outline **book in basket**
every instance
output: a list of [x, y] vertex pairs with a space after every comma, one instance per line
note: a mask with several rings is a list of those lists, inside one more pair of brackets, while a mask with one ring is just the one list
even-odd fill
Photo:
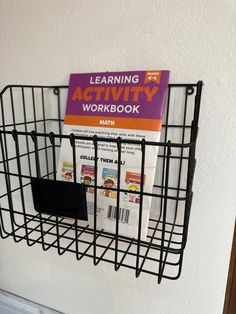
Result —
[[[158, 150], [158, 146], [145, 145], [144, 173], [141, 169], [142, 152], [140, 144], [131, 142], [143, 140], [157, 142], [160, 138], [164, 108], [168, 86], [169, 71], [153, 70], [147, 71], [107, 72], [95, 73], [71, 74], [70, 79], [64, 126], [64, 134], [68, 135], [72, 133], [78, 136], [106, 138], [106, 141], [97, 141], [97, 177], [95, 173], [95, 158], [94, 141], [88, 140], [76, 139], [76, 181], [86, 185], [86, 192], [89, 224], [93, 227], [94, 215], [94, 184], [99, 187], [97, 191], [97, 205], [96, 209], [97, 219], [97, 228], [114, 233], [116, 229], [116, 221], [118, 215], [119, 227], [119, 234], [133, 238], [138, 238], [139, 215], [142, 207], [141, 239], [146, 240], [151, 202], [151, 196], [144, 195], [140, 199], [140, 190], [152, 194]], [[57, 175], [58, 180], [74, 181], [72, 150], [68, 139], [62, 139]], [[121, 143], [120, 171], [118, 165], [118, 152], [117, 143], [109, 140], [119, 138], [132, 141], [128, 143]], [[117, 199], [119, 193], [119, 209], [117, 209]]]

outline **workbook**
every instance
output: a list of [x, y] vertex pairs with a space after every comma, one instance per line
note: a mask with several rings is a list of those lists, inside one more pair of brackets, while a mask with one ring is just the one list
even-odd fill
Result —
[[[88, 223], [93, 227], [95, 209], [94, 204], [94, 198], [96, 193], [97, 200], [96, 204], [97, 228], [110, 232], [115, 234], [117, 215], [119, 223], [119, 234], [133, 238], [138, 238], [139, 215], [142, 207], [142, 222], [141, 239], [146, 240], [151, 203], [152, 199], [147, 195], [140, 195], [141, 188], [146, 193], [152, 193], [158, 152], [158, 146], [145, 145], [144, 173], [142, 174], [141, 167], [142, 153], [140, 144], [141, 140], [156, 142], [160, 141], [160, 136], [168, 86], [169, 71], [157, 70], [149, 70], [145, 71], [109, 72], [93, 73], [71, 74], [70, 79], [63, 134], [68, 135], [72, 133], [77, 136], [89, 137], [84, 140], [76, 139], [76, 182], [85, 183], [88, 214]], [[57, 175], [58, 180], [74, 181], [72, 148], [68, 139], [62, 139]], [[117, 143], [109, 140], [119, 138], [138, 142], [121, 143], [120, 171], [119, 172]], [[94, 143], [91, 139], [95, 134], [98, 138], [97, 147], [97, 174], [95, 167], [95, 156]], [[117, 208], [117, 198], [119, 194], [119, 208]], [[95, 194], [94, 184], [98, 187]]]

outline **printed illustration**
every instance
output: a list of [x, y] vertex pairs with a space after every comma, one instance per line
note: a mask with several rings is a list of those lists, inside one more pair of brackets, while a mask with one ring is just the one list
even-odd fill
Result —
[[74, 178], [73, 173], [73, 163], [71, 162], [65, 162], [65, 160], [62, 164], [61, 173], [61, 178], [66, 181], [69, 182], [73, 182]]
[[[81, 168], [81, 183], [84, 183], [86, 185], [94, 185], [94, 166], [88, 165], [82, 165]], [[86, 188], [86, 192], [90, 193], [94, 193], [94, 189], [91, 187], [87, 186]]]
[[[141, 179], [141, 175], [140, 173], [130, 172], [126, 172], [125, 178], [125, 182], [128, 190], [136, 192], [138, 192], [140, 191]], [[140, 196], [141, 195], [137, 194], [127, 192], [126, 191], [124, 200], [134, 203], [140, 203]], [[144, 182], [145, 184], [146, 175], [144, 175]]]
[[[102, 186], [108, 188], [116, 188], [117, 186], [117, 170], [113, 169], [105, 168], [103, 168], [102, 177], [103, 182]], [[112, 190], [106, 189], [104, 190], [102, 190], [102, 195], [106, 197], [115, 198], [116, 198], [116, 192]]]

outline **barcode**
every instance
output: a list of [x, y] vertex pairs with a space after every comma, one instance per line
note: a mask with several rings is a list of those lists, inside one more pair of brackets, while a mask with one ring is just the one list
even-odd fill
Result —
[[[130, 211], [130, 210], [124, 208], [120, 208], [119, 211], [119, 215], [118, 219], [123, 223], [129, 223]], [[109, 204], [107, 217], [111, 220], [116, 219], [117, 215], [117, 207], [110, 205]]]

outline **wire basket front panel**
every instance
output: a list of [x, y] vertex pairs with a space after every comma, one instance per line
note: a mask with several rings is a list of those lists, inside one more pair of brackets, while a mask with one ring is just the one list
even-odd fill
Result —
[[[96, 224], [89, 225], [78, 220], [35, 212], [31, 186], [31, 178], [35, 177], [55, 180], [61, 141], [62, 137], [71, 142], [71, 137], [63, 135], [63, 122], [67, 93], [67, 87], [8, 86], [1, 94], [1, 114], [2, 118], [0, 138], [1, 150], [0, 172], [1, 184], [0, 188], [1, 194], [0, 199], [1, 211], [0, 218], [1, 226], [0, 230], [2, 238], [12, 237], [17, 242], [25, 240], [29, 246], [39, 243], [43, 249], [47, 250], [52, 247], [57, 249], [59, 256], [66, 252], [73, 253], [78, 260], [85, 256], [93, 258], [94, 265], [104, 260], [114, 265], [116, 271], [122, 266], [133, 269], [137, 277], [142, 271], [159, 277], [158, 282], [163, 278], [175, 279], [179, 277], [181, 270], [183, 253], [186, 242], [192, 194], [192, 180], [195, 163], [195, 145], [198, 114], [200, 99], [201, 85], [169, 85], [168, 98], [164, 119], [161, 139], [160, 143], [150, 143], [146, 142], [142, 145], [159, 145], [157, 168], [153, 190], [148, 193], [142, 193], [142, 197], [152, 196], [152, 205], [148, 231], [147, 240], [143, 242], [140, 237], [141, 222], [137, 228], [137, 237], [132, 239], [119, 234], [119, 227], [112, 233], [102, 229]], [[96, 138], [90, 138], [96, 148], [102, 139]], [[95, 183], [95, 188], [98, 192], [101, 187]], [[69, 153], [73, 154], [73, 144]], [[112, 140], [117, 143], [117, 139]]]

